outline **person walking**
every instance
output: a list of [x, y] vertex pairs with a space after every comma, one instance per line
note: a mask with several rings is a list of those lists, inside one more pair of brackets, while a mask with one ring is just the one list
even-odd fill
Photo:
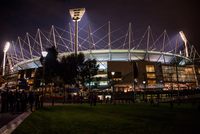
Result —
[[31, 91], [30, 90], [28, 97], [28, 99], [30, 107], [31, 112], [33, 112], [33, 105], [35, 100], [34, 93]]
[[27, 95], [25, 91], [23, 90], [21, 94], [21, 108], [22, 112], [25, 112], [27, 109]]

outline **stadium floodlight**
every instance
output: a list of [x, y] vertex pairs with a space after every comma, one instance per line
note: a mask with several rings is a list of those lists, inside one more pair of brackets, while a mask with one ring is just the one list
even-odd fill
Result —
[[42, 51], [42, 56], [45, 58], [47, 56], [48, 52], [46, 51]]
[[70, 14], [73, 21], [80, 21], [83, 16], [85, 12], [85, 8], [77, 8], [73, 9], [69, 9]]
[[3, 51], [6, 52], [7, 52], [10, 46], [10, 42], [6, 42], [5, 46]]
[[2, 76], [6, 75], [5, 74], [5, 70], [6, 58], [6, 54], [10, 47], [10, 42], [6, 42], [6, 43], [3, 50], [4, 54], [3, 63], [3, 69]]
[[80, 21], [83, 16], [85, 12], [85, 8], [77, 8], [73, 9], [69, 9], [69, 10], [71, 17], [75, 24], [75, 32], [74, 45], [74, 49], [75, 55], [77, 55], [78, 49], [78, 21]]
[[185, 47], [186, 58], [187, 57], [189, 57], [188, 53], [187, 40], [187, 39], [184, 33], [182, 32], [184, 31], [180, 31], [179, 33], [184, 43]]

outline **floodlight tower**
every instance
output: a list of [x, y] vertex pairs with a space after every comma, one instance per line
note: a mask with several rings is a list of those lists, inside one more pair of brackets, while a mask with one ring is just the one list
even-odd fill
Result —
[[77, 55], [78, 49], [78, 21], [80, 21], [83, 16], [85, 12], [85, 8], [74, 8], [76, 9], [71, 9], [69, 10], [71, 17], [75, 24], [75, 32], [74, 45], [74, 49], [75, 55]]
[[6, 75], [5, 74], [5, 70], [6, 58], [6, 54], [10, 46], [10, 42], [6, 42], [3, 52], [4, 52], [3, 65], [3, 69], [2, 76]]
[[184, 43], [185, 47], [186, 58], [187, 57], [189, 57], [188, 52], [187, 39], [184, 33], [182, 32], [184, 31], [180, 31], [179, 33]]

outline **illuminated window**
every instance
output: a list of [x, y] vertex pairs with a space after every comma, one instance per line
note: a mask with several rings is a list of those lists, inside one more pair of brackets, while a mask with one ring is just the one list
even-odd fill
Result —
[[154, 65], [146, 65], [146, 72], [155, 72], [155, 70]]
[[154, 79], [152, 78], [156, 78], [155, 73], [147, 73], [147, 78]]
[[191, 68], [185, 68], [185, 73], [189, 74], [193, 74], [193, 69]]
[[35, 75], [35, 71], [33, 71], [32, 70], [31, 77], [34, 77]]
[[198, 68], [198, 74], [200, 74], [200, 68]]
[[108, 82], [106, 81], [100, 81], [99, 84], [99, 85], [103, 86], [101, 85], [108, 85]]
[[27, 79], [28, 84], [33, 84], [34, 82], [34, 80], [33, 79], [29, 79], [28, 81]]
[[99, 66], [99, 70], [106, 70], [107, 66], [107, 62], [97, 62], [97, 63]]
[[148, 85], [155, 85], [156, 84], [156, 80], [148, 80]]
[[21, 75], [22, 74], [18, 74], [18, 79], [20, 79]]

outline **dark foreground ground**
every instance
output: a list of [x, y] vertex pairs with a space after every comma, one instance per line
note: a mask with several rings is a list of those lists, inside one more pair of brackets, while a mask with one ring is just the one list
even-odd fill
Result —
[[0, 113], [0, 129], [2, 127], [14, 119], [18, 116], [19, 116], [19, 114], [5, 113]]
[[161, 104], [158, 106], [154, 106], [147, 104], [131, 104], [127, 105], [123, 104], [119, 105], [106, 104], [98, 105], [94, 107], [91, 107], [87, 104], [76, 104], [72, 105], [68, 105], [49, 107], [33, 112], [13, 133], [16, 134], [69, 134], [67, 133], [76, 134], [89, 134], [93, 133], [98, 134], [158, 134], [185, 134], [200, 133], [199, 125], [200, 119], [200, 112], [198, 110], [196, 105], [188, 104], [175, 105], [172, 109], [169, 104]]

